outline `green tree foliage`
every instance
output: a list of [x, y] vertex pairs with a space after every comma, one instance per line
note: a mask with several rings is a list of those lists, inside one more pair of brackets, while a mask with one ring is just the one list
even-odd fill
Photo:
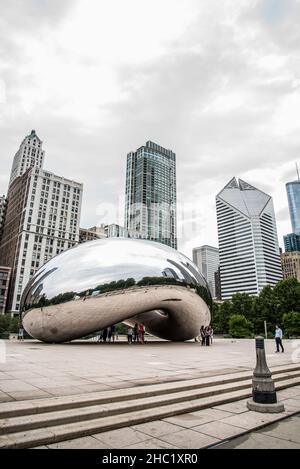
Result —
[[19, 316], [12, 317], [10, 314], [3, 314], [5, 315], [0, 315], [0, 335], [5, 334], [14, 333], [18, 332], [19, 326]]
[[[256, 298], [249, 295], [240, 293], [233, 295], [232, 300], [227, 300], [216, 308], [214, 306], [213, 326], [216, 333], [223, 334], [227, 334], [229, 330], [229, 317], [232, 315], [243, 315], [246, 319], [252, 323], [255, 334], [264, 334], [264, 321], [267, 322], [268, 331], [274, 331], [276, 323], [282, 324], [284, 328], [283, 319], [284, 315], [291, 312], [300, 313], [300, 283], [294, 278], [279, 281], [274, 287], [266, 286]], [[293, 334], [297, 334], [294, 330]], [[292, 327], [295, 329], [295, 325]]]
[[246, 319], [245, 315], [235, 314], [230, 317], [229, 322], [229, 332], [232, 337], [239, 338], [243, 338], [247, 337], [252, 336], [253, 333], [252, 328], [252, 323]]
[[278, 312], [282, 315], [287, 312], [296, 311], [300, 312], [300, 283], [295, 278], [291, 278], [279, 282], [276, 284], [273, 290], [274, 295], [277, 301], [277, 306]]
[[270, 286], [266, 286], [261, 292], [259, 296], [253, 299], [252, 320], [254, 327], [255, 333], [262, 334], [264, 330], [264, 321], [267, 321], [268, 327], [274, 329], [276, 322], [278, 319], [278, 302], [274, 294], [274, 289]]
[[218, 305], [214, 302], [213, 311], [213, 317], [212, 321], [214, 329], [214, 333], [219, 334], [227, 334], [229, 331], [229, 320], [231, 313], [231, 302], [229, 301], [224, 301], [222, 304]]
[[1, 334], [8, 331], [9, 330], [10, 320], [10, 315], [6, 314], [0, 316], [0, 332]]
[[283, 315], [282, 322], [283, 327], [286, 336], [300, 336], [300, 313], [295, 311], [291, 311], [293, 312], [286, 313]]
[[240, 314], [244, 316], [248, 319], [251, 320], [252, 316], [253, 298], [253, 297], [248, 294], [244, 293], [238, 293], [234, 295], [233, 296], [231, 302], [231, 314], [234, 315], [240, 315]]

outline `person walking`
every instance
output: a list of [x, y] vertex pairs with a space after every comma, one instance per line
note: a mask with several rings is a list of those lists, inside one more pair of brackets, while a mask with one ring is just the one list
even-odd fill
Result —
[[275, 330], [275, 335], [276, 349], [275, 353], [278, 353], [279, 351], [279, 346], [281, 349], [282, 354], [284, 352], [284, 348], [282, 344], [283, 333], [281, 329], [277, 324]]
[[127, 332], [128, 344], [132, 344], [133, 333], [133, 329], [130, 325], [127, 330]]
[[139, 326], [139, 340], [141, 344], [144, 344], [145, 342], [144, 338], [145, 332], [145, 326], [142, 322]]
[[108, 342], [111, 342], [112, 334], [111, 325], [109, 328], [108, 326], [107, 333]]

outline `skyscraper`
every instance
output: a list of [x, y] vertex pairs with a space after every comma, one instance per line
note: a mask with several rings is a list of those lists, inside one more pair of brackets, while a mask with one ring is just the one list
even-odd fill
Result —
[[0, 314], [4, 314], [6, 309], [6, 305], [9, 287], [11, 269], [10, 267], [2, 266], [0, 264]]
[[289, 234], [284, 236], [284, 241], [285, 251], [288, 252], [295, 251], [299, 251], [300, 253], [300, 234], [292, 233]]
[[284, 238], [285, 252], [300, 251], [300, 181], [298, 167], [296, 164], [297, 168], [298, 180], [287, 183], [286, 186], [288, 201], [290, 216], [292, 227], [292, 233], [286, 235]]
[[286, 184], [286, 188], [287, 192], [289, 209], [293, 233], [300, 235], [300, 180], [296, 181], [290, 182]]
[[[21, 294], [28, 281], [41, 266], [54, 256], [78, 243], [79, 239], [79, 227], [82, 193], [82, 184], [59, 176], [42, 169], [39, 164], [29, 165], [25, 171], [15, 157], [13, 166], [11, 182], [8, 189], [6, 214], [0, 246], [0, 265], [11, 267], [11, 277], [7, 301], [6, 310], [14, 313], [19, 311]], [[19, 168], [14, 178], [14, 167]], [[27, 136], [23, 141], [28, 146]], [[36, 146], [40, 140], [35, 139]], [[43, 154], [40, 161], [43, 163]]]
[[241, 180], [233, 178], [216, 197], [221, 283], [222, 299], [230, 299], [232, 295], [238, 292], [256, 295], [267, 285], [273, 285], [282, 279], [282, 272], [273, 202], [270, 196]]
[[29, 167], [35, 167], [42, 168], [44, 160], [45, 153], [42, 149], [42, 142], [33, 129], [30, 134], [25, 137], [22, 142], [19, 149], [14, 157], [9, 184], [10, 185], [18, 176], [22, 176], [26, 171]]
[[4, 196], [0, 196], [0, 244], [1, 242], [2, 232], [3, 230], [5, 219], [7, 204], [7, 198], [3, 195]]
[[132, 233], [136, 232], [140, 236], [147, 239], [161, 242], [177, 249], [176, 206], [176, 154], [150, 141], [143, 145], [134, 152], [130, 152], [127, 156], [126, 187], [125, 218], [125, 228]]
[[200, 270], [207, 282], [212, 296], [214, 298], [216, 298], [215, 274], [218, 270], [219, 266], [219, 250], [215, 247], [204, 245], [204, 246], [193, 248], [193, 259], [194, 263], [198, 266]]

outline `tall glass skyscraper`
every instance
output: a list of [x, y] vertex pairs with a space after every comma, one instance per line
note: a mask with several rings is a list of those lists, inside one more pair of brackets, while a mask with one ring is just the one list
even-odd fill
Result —
[[273, 202], [271, 197], [246, 182], [233, 178], [216, 197], [221, 284], [222, 299], [229, 299], [237, 292], [257, 295], [266, 285], [275, 285], [282, 277], [282, 272]]
[[300, 234], [292, 233], [289, 234], [284, 236], [284, 241], [285, 251], [288, 252], [296, 251], [300, 251]]
[[130, 152], [127, 156], [126, 187], [125, 214], [125, 228], [130, 231], [147, 239], [157, 241], [177, 249], [176, 206], [176, 155], [170, 150], [164, 148], [150, 141], [149, 141], [134, 152]]
[[216, 299], [216, 295], [215, 274], [219, 268], [219, 249], [211, 246], [205, 245], [203, 246], [197, 247], [193, 249], [193, 261], [199, 268], [201, 272], [205, 278], [208, 284], [212, 297]]
[[290, 182], [286, 184], [286, 188], [287, 192], [289, 209], [293, 233], [300, 235], [300, 180], [296, 181]]

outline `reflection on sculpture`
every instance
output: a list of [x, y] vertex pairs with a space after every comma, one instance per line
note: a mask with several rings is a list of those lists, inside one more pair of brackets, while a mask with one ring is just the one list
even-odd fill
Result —
[[85, 243], [68, 250], [52, 259], [38, 271], [28, 284], [22, 296], [21, 304], [24, 327], [31, 336], [46, 342], [63, 342], [73, 340], [87, 335], [119, 322], [131, 324], [144, 322], [147, 331], [161, 338], [178, 341], [191, 339], [197, 336], [202, 325], [207, 326], [210, 322], [211, 297], [206, 282], [195, 264], [174, 249], [156, 242], [134, 239], [110, 238]]

